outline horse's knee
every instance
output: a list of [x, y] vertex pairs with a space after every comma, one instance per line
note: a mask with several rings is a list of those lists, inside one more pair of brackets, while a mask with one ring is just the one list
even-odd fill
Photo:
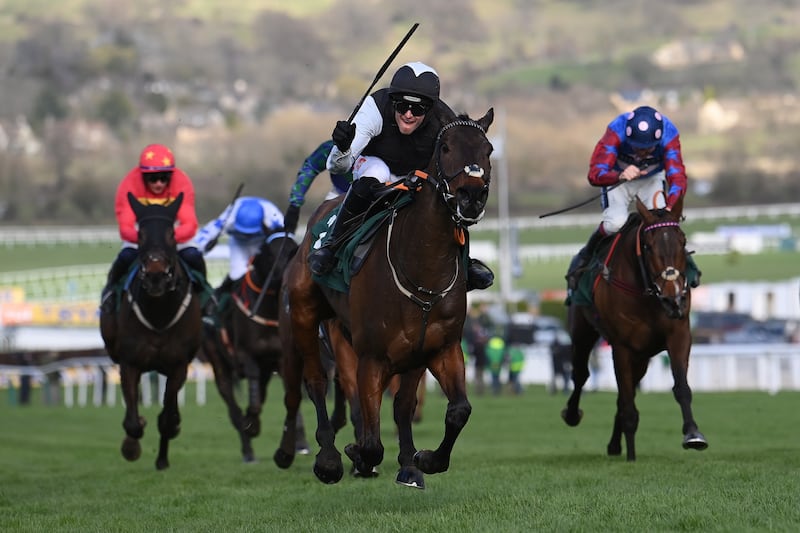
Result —
[[451, 404], [447, 406], [445, 421], [447, 425], [452, 425], [457, 427], [461, 427], [465, 426], [471, 414], [471, 404], [466, 399], [461, 402]]

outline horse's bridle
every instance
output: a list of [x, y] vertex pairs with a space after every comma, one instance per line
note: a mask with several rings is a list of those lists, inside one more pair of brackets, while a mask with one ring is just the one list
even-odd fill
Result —
[[[489, 180], [485, 175], [485, 170], [476, 163], [468, 164], [450, 176], [443, 171], [441, 160], [441, 140], [444, 133], [453, 127], [462, 126], [478, 128], [485, 136], [485, 129], [475, 121], [464, 119], [457, 119], [443, 126], [437, 136], [435, 146], [435, 156], [436, 176], [425, 181], [432, 182], [448, 210], [451, 218], [459, 229], [476, 223], [482, 219], [485, 213], [485, 209], [475, 218], [464, 217], [458, 206], [452, 207], [452, 199], [456, 196], [450, 192], [449, 183], [459, 175], [465, 173], [470, 177], [482, 178], [485, 191], [489, 186]], [[394, 209], [389, 225], [386, 241], [386, 257], [395, 286], [399, 291], [422, 309], [423, 313], [422, 333], [419, 340], [418, 349], [423, 347], [429, 314], [435, 304], [444, 299], [454, 287], [458, 279], [460, 258], [456, 257], [454, 273], [452, 277], [445, 288], [440, 290], [432, 290], [411, 282], [412, 288], [408, 289], [399, 279], [397, 270], [390, 257], [390, 246], [394, 222], [398, 212]], [[413, 291], [424, 295], [421, 299]], [[408, 276], [404, 274], [406, 281], [410, 282]]]
[[[645, 259], [641, 257], [639, 262], [645, 286], [645, 294], [654, 296], [660, 299], [665, 298], [663, 293], [662, 286], [663, 283], [680, 283], [675, 292], [681, 296], [685, 296], [689, 292], [687, 275], [672, 265], [666, 266], [661, 272], [657, 273], [650, 272], [647, 268]], [[641, 236], [646, 233], [657, 229], [670, 228], [676, 228], [678, 232], [682, 232], [679, 222], [673, 221], [667, 221], [665, 222], [657, 222], [641, 227], [637, 237], [637, 250], [642, 249], [638, 254], [643, 254], [647, 248], [641, 245]]]
[[444, 125], [440, 130], [435, 140], [435, 159], [436, 175], [432, 180], [449, 211], [452, 219], [458, 226], [470, 226], [480, 221], [486, 213], [484, 208], [476, 218], [464, 217], [458, 206], [453, 207], [452, 201], [455, 196], [450, 190], [449, 183], [463, 172], [470, 177], [482, 178], [484, 182], [484, 190], [488, 189], [490, 182], [489, 178], [485, 177], [485, 170], [476, 163], [467, 164], [461, 169], [451, 175], [447, 175], [442, 168], [441, 159], [441, 139], [445, 132], [454, 127], [460, 126], [475, 127], [485, 135], [485, 129], [475, 121], [467, 119], [458, 119]]
[[[165, 331], [171, 327], [182, 317], [189, 305], [192, 299], [192, 291], [189, 285], [185, 294], [173, 319], [165, 326], [160, 328], [153, 325], [144, 315], [138, 303], [131, 292], [128, 292], [128, 299], [134, 313], [142, 324], [152, 331], [161, 332]], [[167, 255], [163, 254], [166, 266], [164, 270], [164, 274], [167, 280], [167, 291], [172, 292], [177, 290], [178, 280], [175, 269], [176, 262], [169, 261]], [[145, 259], [138, 258], [139, 266], [135, 277], [143, 284], [148, 273], [146, 269], [148, 263], [162, 260], [161, 254], [147, 252]], [[165, 220], [171, 223], [173, 219], [163, 216], [150, 216], [142, 219], [139, 224], [147, 220]], [[176, 264], [180, 264], [179, 257]]]

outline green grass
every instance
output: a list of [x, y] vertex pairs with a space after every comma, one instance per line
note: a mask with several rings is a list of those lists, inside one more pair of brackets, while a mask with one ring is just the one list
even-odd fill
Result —
[[94, 245], [90, 244], [69, 245], [65, 244], [34, 246], [0, 246], [0, 253], [2, 257], [0, 264], [0, 272], [15, 272], [33, 269], [78, 265], [107, 264], [109, 267], [121, 248], [121, 243], [103, 243]]
[[[566, 398], [546, 394], [542, 387], [529, 387], [522, 397], [472, 396], [473, 414], [456, 445], [448, 473], [426, 476], [427, 489], [423, 492], [394, 484], [397, 448], [384, 401], [384, 442], [387, 453], [378, 479], [360, 480], [346, 476], [338, 485], [323, 485], [311, 474], [313, 456], [299, 456], [290, 470], [279, 470], [272, 461], [282, 415], [280, 385], [276, 385], [262, 417], [264, 433], [254, 442], [260, 463], [246, 466], [239, 459], [238, 442], [216, 392], [210, 389], [209, 404], [199, 408], [190, 399], [182, 409], [182, 432], [170, 445], [171, 468], [158, 473], [154, 467], [157, 443], [156, 408], [148, 408], [142, 459], [128, 464], [120, 455], [122, 407], [48, 408], [35, 399], [34, 405], [14, 408], [0, 403], [0, 472], [0, 531], [444, 531], [794, 531], [800, 521], [800, 460], [794, 421], [800, 393], [723, 393], [694, 395], [695, 415], [711, 446], [705, 452], [685, 451], [680, 447], [680, 414], [671, 394], [644, 393], [637, 398], [641, 417], [637, 441], [638, 462], [630, 464], [620, 457], [606, 457], [605, 446], [610, 433], [615, 395], [602, 392], [586, 394], [583, 403], [585, 418], [578, 428], [568, 428], [558, 416]], [[415, 442], [420, 449], [436, 446], [443, 432], [444, 401], [437, 392], [428, 395], [423, 422], [415, 428]], [[349, 427], [336, 441], [340, 449], [351, 439]], [[303, 402], [307, 421], [313, 420], [307, 403]]]

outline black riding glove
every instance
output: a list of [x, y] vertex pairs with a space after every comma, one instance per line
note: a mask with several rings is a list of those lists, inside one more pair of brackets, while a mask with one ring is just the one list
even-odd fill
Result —
[[294, 233], [297, 227], [299, 216], [299, 212], [300, 208], [294, 205], [290, 205], [287, 210], [284, 216], [284, 228], [286, 232], [290, 233]]
[[337, 122], [332, 134], [332, 139], [337, 147], [341, 152], [345, 152], [349, 150], [356, 132], [356, 125], [345, 121], [337, 121]]

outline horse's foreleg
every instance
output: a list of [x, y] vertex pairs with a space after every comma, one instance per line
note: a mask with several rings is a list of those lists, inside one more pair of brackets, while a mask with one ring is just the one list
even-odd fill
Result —
[[[315, 407], [317, 418], [316, 440], [320, 446], [320, 450], [315, 459], [314, 472], [320, 481], [327, 483], [335, 483], [341, 480], [343, 473], [343, 467], [341, 455], [335, 446], [335, 431], [332, 425], [328, 414], [326, 401], [327, 395], [328, 377], [322, 366], [318, 349], [312, 349], [304, 358], [304, 363], [303, 375], [308, 395]], [[319, 347], [314, 340], [313, 348]]]
[[288, 351], [283, 354], [281, 373], [284, 386], [284, 404], [286, 412], [281, 440], [278, 449], [274, 452], [273, 460], [279, 468], [289, 468], [293, 462], [295, 457], [296, 427], [302, 393], [303, 359], [291, 346]]
[[614, 348], [614, 365], [618, 389], [617, 408], [612, 435], [607, 447], [607, 455], [621, 455], [621, 436], [625, 437], [626, 453], [626, 459], [634, 462], [636, 458], [635, 437], [639, 422], [639, 413], [635, 404], [635, 395], [636, 387], [646, 372], [649, 360], [643, 357], [636, 358], [632, 352], [626, 349]]
[[569, 310], [569, 325], [572, 341], [571, 351], [573, 391], [568, 399], [566, 407], [561, 412], [562, 419], [570, 426], [577, 426], [581, 420], [584, 412], [579, 407], [582, 390], [590, 374], [588, 362], [592, 351], [598, 339], [599, 335], [594, 328], [586, 319], [581, 310], [576, 306], [571, 306]]
[[[674, 380], [673, 393], [675, 399], [679, 405], [681, 410], [683, 422], [682, 433], [683, 431], [683, 440], [682, 445], [684, 449], [688, 449], [703, 450], [707, 448], [708, 444], [704, 436], [699, 430], [694, 418], [691, 405], [692, 401], [692, 392], [689, 386], [687, 376], [688, 368], [689, 350], [688, 347], [677, 352], [669, 349], [671, 368]], [[672, 355], [676, 353], [680, 355]]]
[[320, 342], [326, 351], [330, 347], [334, 353], [323, 354], [323, 365], [328, 373], [333, 374], [332, 379], [334, 386], [334, 407], [331, 417], [331, 422], [336, 433], [347, 424], [347, 402], [351, 401], [351, 416], [355, 415], [352, 405], [356, 402], [357, 388], [356, 379], [357, 357], [348, 340], [340, 329], [338, 321], [334, 320], [328, 320], [325, 329], [329, 343]]
[[123, 427], [126, 434], [121, 447], [121, 452], [124, 458], [129, 461], [135, 461], [140, 457], [141, 453], [140, 439], [142, 438], [146, 421], [144, 417], [140, 416], [138, 411], [139, 395], [139, 384], [142, 374], [140, 370], [125, 364], [120, 364], [120, 373], [121, 387], [126, 406]]
[[260, 431], [260, 415], [262, 411], [262, 398], [264, 397], [265, 385], [262, 385], [262, 379], [260, 370], [252, 355], [239, 351], [238, 356], [239, 360], [243, 361], [244, 375], [247, 380], [248, 386], [248, 406], [242, 422], [242, 431], [251, 438], [259, 435]]
[[416, 453], [414, 457], [414, 464], [425, 473], [432, 474], [446, 471], [449, 467], [452, 450], [457, 438], [467, 422], [471, 413], [471, 406], [467, 398], [466, 391], [465, 374], [463, 353], [460, 344], [456, 343], [452, 345], [430, 361], [429, 368], [439, 383], [448, 400], [445, 421], [445, 430], [443, 439], [436, 451], [423, 450]]
[[374, 468], [382, 462], [384, 457], [384, 449], [380, 436], [380, 411], [383, 393], [388, 382], [388, 372], [381, 362], [372, 357], [366, 356], [358, 360], [357, 386], [361, 419], [361, 425], [360, 430], [355, 430], [358, 437], [356, 444], [350, 444], [344, 450], [360, 474], [368, 476], [373, 475]]
[[240, 438], [242, 458], [245, 463], [250, 463], [255, 461], [250, 437], [243, 430], [243, 413], [236, 400], [234, 392], [234, 383], [235, 379], [233, 366], [223, 359], [221, 342], [217, 337], [217, 332], [215, 328], [204, 324], [204, 341], [203, 345], [206, 356], [213, 368], [216, 387], [227, 407], [229, 419], [236, 430]]
[[186, 380], [188, 368], [188, 364], [180, 366], [173, 371], [172, 375], [167, 376], [166, 385], [163, 400], [164, 406], [158, 417], [158, 426], [160, 435], [158, 456], [156, 462], [156, 469], [161, 470], [169, 468], [168, 453], [169, 441], [177, 436], [180, 431], [180, 416], [178, 404], [178, 393], [183, 386]]
[[415, 419], [419, 400], [419, 390], [418, 383], [424, 385], [423, 378], [426, 368], [420, 368], [408, 372], [402, 375], [398, 391], [394, 398], [394, 420], [398, 428], [399, 446], [398, 462], [400, 466], [396, 479], [397, 483], [415, 488], [424, 489], [424, 480], [422, 472], [414, 465], [413, 458], [417, 451], [413, 441], [412, 423]]

